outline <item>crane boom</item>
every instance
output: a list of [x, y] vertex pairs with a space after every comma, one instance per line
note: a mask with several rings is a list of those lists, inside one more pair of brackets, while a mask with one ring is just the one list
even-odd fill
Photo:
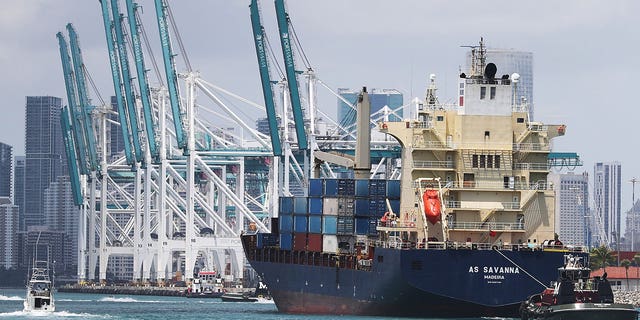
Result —
[[296, 71], [295, 68], [295, 60], [293, 55], [293, 51], [291, 46], [289, 28], [289, 17], [285, 7], [284, 0], [275, 0], [275, 5], [279, 31], [285, 66], [294, 120], [299, 149], [304, 150], [308, 149], [308, 144], [306, 132], [304, 124], [304, 118], [300, 98]]
[[145, 123], [145, 129], [150, 153], [153, 159], [158, 160], [159, 157], [157, 144], [155, 136], [155, 126], [153, 120], [148, 81], [141, 44], [137, 18], [136, 13], [139, 6], [131, 0], [126, 0], [128, 18], [133, 50], [136, 64], [138, 82], [140, 89], [140, 95], [142, 104]]
[[90, 104], [87, 91], [86, 79], [83, 68], [84, 64], [80, 48], [77, 33], [70, 22], [66, 27], [68, 31], [72, 58], [75, 77], [77, 89], [77, 93], [79, 98], [79, 107], [83, 121], [84, 135], [85, 136], [87, 145], [89, 166], [91, 171], [96, 171], [98, 167], [97, 159], [96, 140], [92, 124], [90, 112], [93, 108]]
[[122, 27], [122, 17], [119, 12], [118, 0], [111, 0], [111, 6], [114, 30], [116, 37], [117, 48], [119, 55], [120, 66], [125, 95], [125, 98], [128, 111], [128, 118], [131, 128], [131, 132], [135, 153], [136, 161], [140, 163], [143, 159], [143, 154], [140, 141], [139, 133], [138, 120], [136, 108], [136, 100], [133, 92], [127, 52]]
[[167, 8], [163, 0], [154, 0], [155, 2], [156, 13], [162, 49], [170, 101], [178, 146], [186, 152], [187, 150], [187, 146], [183, 126], [177, 80], [177, 75], [175, 67], [174, 56], [168, 31], [167, 18], [166, 12]]
[[279, 132], [272, 85], [271, 81], [268, 61], [265, 48], [265, 32], [261, 20], [257, 0], [252, 0], [250, 6], [252, 28], [258, 63], [261, 79], [262, 86], [270, 132], [271, 142], [274, 156], [282, 156], [282, 149]]
[[114, 41], [112, 31], [112, 22], [110, 18], [107, 2], [109, 0], [100, 0], [107, 44], [114, 88], [120, 122], [120, 126], [122, 131], [124, 149], [127, 162], [128, 165], [132, 165], [136, 162], [130, 145], [129, 129], [123, 97], [120, 76], [120, 69], [118, 68], [117, 53], [115, 49]]
[[71, 125], [69, 122], [70, 117], [68, 108], [66, 105], [62, 110], [61, 119], [60, 117], [61, 122], [63, 137], [69, 170], [70, 179], [74, 202], [79, 207], [82, 203], [82, 197], [76, 156], [75, 151], [73, 133]]
[[80, 164], [79, 167], [81, 174], [87, 174], [89, 170], [86, 159], [86, 151], [84, 137], [81, 130], [82, 126], [81, 117], [79, 110], [75, 87], [74, 78], [69, 55], [69, 51], [67, 43], [62, 33], [58, 32], [56, 35], [58, 39], [61, 59], [65, 82], [68, 104], [72, 111], [72, 116], [71, 118], [74, 124], [73, 130], [75, 130], [74, 135], [76, 150]]

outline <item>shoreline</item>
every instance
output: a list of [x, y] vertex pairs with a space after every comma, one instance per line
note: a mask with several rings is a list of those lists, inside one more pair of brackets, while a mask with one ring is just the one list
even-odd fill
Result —
[[67, 285], [57, 288], [57, 292], [78, 293], [101, 294], [107, 294], [111, 295], [115, 294], [134, 295], [165, 296], [184, 296], [185, 294], [186, 287], [162, 287], [140, 286], [103, 286], [95, 285], [97, 286], [75, 285]]

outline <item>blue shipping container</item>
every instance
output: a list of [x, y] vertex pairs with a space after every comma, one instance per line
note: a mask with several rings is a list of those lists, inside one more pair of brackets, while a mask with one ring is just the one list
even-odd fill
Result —
[[294, 216], [294, 232], [297, 233], [306, 233], [308, 229], [307, 230], [308, 224], [308, 217], [306, 216]]
[[369, 232], [369, 217], [356, 217], [355, 220], [355, 226], [356, 234], [359, 235], [367, 235]]
[[400, 199], [400, 181], [398, 180], [388, 180], [387, 183], [387, 187], [386, 194], [387, 198], [392, 199]]
[[284, 250], [292, 250], [293, 246], [293, 237], [291, 233], [281, 233], [280, 236], [280, 248]]
[[309, 216], [308, 221], [309, 221], [308, 230], [309, 233], [315, 233], [320, 234], [322, 231], [322, 216], [318, 215], [319, 216]]
[[279, 210], [280, 215], [290, 215], [293, 213], [293, 209], [294, 205], [293, 204], [293, 197], [280, 197]]
[[315, 197], [310, 197], [308, 198], [309, 206], [309, 214], [312, 215], [321, 215], [323, 212], [323, 198]]
[[353, 235], [354, 231], [354, 218], [351, 216], [338, 216], [337, 223], [337, 234], [340, 235]]
[[336, 179], [325, 179], [324, 182], [324, 195], [329, 196], [337, 196], [338, 194], [338, 180]]
[[355, 209], [354, 214], [357, 216], [369, 216], [369, 211], [370, 213], [369, 206], [369, 202], [368, 198], [364, 198], [360, 199], [356, 199], [355, 202]]
[[392, 209], [395, 214], [399, 215], [400, 211], [400, 200], [389, 200], [390, 204]]
[[307, 197], [295, 197], [294, 200], [294, 215], [305, 215], [308, 213], [307, 202], [308, 202]]
[[369, 235], [376, 235], [378, 234], [377, 229], [378, 221], [380, 221], [376, 218], [369, 218]]
[[320, 197], [323, 195], [323, 180], [321, 179], [310, 179], [309, 182], [309, 196], [313, 196]]
[[281, 233], [289, 233], [293, 232], [293, 216], [280, 216], [279, 219], [279, 229]]
[[355, 196], [361, 197], [365, 197], [369, 196], [369, 180], [361, 179], [357, 179], [359, 180], [355, 180]]
[[332, 216], [324, 215], [326, 216], [322, 216], [323, 225], [322, 229], [322, 233], [325, 234], [331, 235], [335, 235], [337, 231], [337, 216]]

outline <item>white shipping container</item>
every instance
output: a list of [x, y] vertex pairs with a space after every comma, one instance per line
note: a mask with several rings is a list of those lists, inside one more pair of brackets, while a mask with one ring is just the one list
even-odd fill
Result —
[[323, 235], [323, 252], [330, 253], [336, 253], [338, 249], [338, 245], [337, 236], [335, 235]]
[[326, 215], [337, 215], [338, 213], [338, 198], [324, 198], [323, 201], [323, 214]]

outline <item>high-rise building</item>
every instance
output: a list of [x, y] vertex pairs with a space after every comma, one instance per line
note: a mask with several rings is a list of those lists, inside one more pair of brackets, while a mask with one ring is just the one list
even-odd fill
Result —
[[13, 161], [12, 146], [0, 142], [0, 197], [5, 197], [10, 198], [13, 196], [12, 191], [12, 171]]
[[26, 96], [26, 103], [25, 147], [26, 155], [26, 164], [24, 186], [24, 194], [30, 198], [24, 202], [25, 206], [24, 210], [25, 226], [36, 226], [44, 224], [44, 206], [43, 198], [44, 190], [59, 176], [67, 173], [67, 165], [60, 123], [61, 106], [62, 102], [60, 98], [48, 96]]
[[553, 174], [549, 175], [549, 180], [554, 184], [556, 192], [556, 200], [555, 231], [561, 241], [566, 245], [583, 246], [590, 247], [590, 239], [589, 219], [588, 215], [589, 211], [588, 198], [588, 175], [585, 171], [583, 174], [577, 175], [573, 173], [563, 174]]
[[[385, 106], [389, 108], [388, 121], [400, 121], [404, 118], [403, 101], [403, 94], [397, 90], [393, 89], [374, 89], [369, 89], [369, 96], [371, 107], [371, 114], [380, 113]], [[354, 90], [343, 88], [339, 88], [338, 93], [342, 98], [350, 103], [350, 105], [346, 103], [342, 99], [338, 99], [338, 110], [337, 115], [340, 126], [350, 131], [355, 131], [356, 112], [355, 107], [360, 90]]]
[[[109, 127], [109, 138], [110, 138], [108, 146], [109, 148], [108, 153], [112, 159], [113, 158], [118, 156], [122, 156], [124, 149], [124, 139], [122, 135], [122, 130], [120, 126], [113, 122], [120, 123], [120, 120], [117, 115], [113, 114], [112, 113], [111, 118], [113, 121]], [[117, 100], [115, 96], [111, 96], [111, 105], [112, 111], [117, 112]]]
[[632, 251], [636, 251], [640, 250], [640, 234], [639, 230], [640, 222], [640, 199], [636, 198], [632, 200], [635, 202], [630, 210], [626, 212], [625, 225], [626, 226], [624, 235], [625, 239], [625, 246], [624, 250]]
[[67, 175], [57, 177], [44, 192], [44, 205], [45, 221], [50, 230], [62, 232], [64, 236], [64, 247], [62, 251], [64, 258], [65, 264], [58, 266], [58, 272], [77, 273], [78, 242], [79, 208], [75, 206], [70, 179]]
[[14, 175], [13, 186], [14, 194], [13, 203], [18, 206], [19, 218], [19, 230], [23, 231], [25, 230], [24, 207], [25, 207], [24, 200], [24, 192], [25, 172], [26, 160], [25, 156], [16, 156], [14, 164]]
[[[594, 245], [598, 244], [611, 245], [617, 245], [618, 241], [621, 236], [621, 164], [618, 162], [599, 162], [594, 165], [594, 218], [601, 222], [601, 226], [597, 226], [599, 232], [594, 232]], [[604, 237], [606, 239], [596, 239]]]
[[0, 266], [6, 269], [13, 268], [17, 268], [19, 257], [17, 252], [18, 245], [18, 241], [17, 237], [19, 224], [19, 216], [18, 207], [12, 204], [9, 197], [0, 197]]
[[[526, 102], [529, 108], [529, 113], [530, 121], [534, 119], [533, 73], [533, 53], [511, 49], [502, 49], [486, 48], [486, 63], [494, 63], [497, 67], [497, 71], [496, 76], [499, 77], [505, 74], [511, 75], [517, 72], [520, 76], [519, 82], [516, 86], [515, 98], [521, 103]], [[470, 68], [471, 64], [471, 52], [467, 52], [467, 67]]]
[[63, 252], [64, 235], [62, 232], [50, 230], [47, 226], [29, 226], [26, 231], [22, 231], [18, 232], [18, 244], [19, 268], [30, 268], [34, 259], [44, 260], [48, 259], [53, 264], [52, 269], [57, 270], [65, 264]]

